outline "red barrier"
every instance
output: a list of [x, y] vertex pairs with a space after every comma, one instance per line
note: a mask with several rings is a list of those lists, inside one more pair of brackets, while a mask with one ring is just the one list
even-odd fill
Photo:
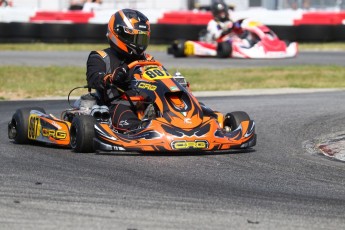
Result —
[[213, 18], [211, 13], [209, 12], [203, 12], [183, 11], [170, 11], [172, 12], [168, 12], [164, 13], [162, 18], [158, 19], [157, 23], [160, 24], [177, 24], [196, 25], [205, 25]]
[[60, 11], [37, 11], [35, 15], [36, 16], [30, 17], [30, 22], [53, 22], [59, 21], [75, 23], [88, 23], [89, 19], [95, 16], [93, 12], [73, 11], [68, 11], [64, 12]]
[[305, 13], [304, 13], [301, 19], [295, 20], [294, 21], [294, 25], [341, 25], [343, 21], [344, 19], [345, 21], [345, 12], [307, 12]]

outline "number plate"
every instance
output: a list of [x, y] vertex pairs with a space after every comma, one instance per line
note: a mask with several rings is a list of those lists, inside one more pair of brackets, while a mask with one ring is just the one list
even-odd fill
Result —
[[172, 78], [172, 77], [163, 67], [159, 66], [145, 66], [143, 74], [143, 77], [149, 80], [161, 79], [165, 79]]

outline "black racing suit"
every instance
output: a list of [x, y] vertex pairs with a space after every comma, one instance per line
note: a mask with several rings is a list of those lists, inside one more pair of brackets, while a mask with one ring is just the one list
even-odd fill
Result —
[[[86, 73], [88, 86], [96, 90], [100, 98], [100, 104], [108, 106], [110, 111], [112, 122], [117, 129], [125, 131], [130, 130], [139, 126], [140, 122], [137, 116], [128, 102], [121, 100], [121, 93], [114, 87], [109, 87], [111, 86], [104, 83], [104, 77], [109, 74], [112, 74], [116, 68], [124, 64], [128, 64], [134, 61], [138, 60], [142, 60], [151, 59], [151, 56], [147, 54], [143, 54], [143, 55], [136, 58], [131, 58], [122, 55], [113, 48], [108, 48], [101, 51], [92, 51], [89, 56], [87, 62], [87, 71]], [[127, 91], [130, 83], [120, 83], [115, 86]]]

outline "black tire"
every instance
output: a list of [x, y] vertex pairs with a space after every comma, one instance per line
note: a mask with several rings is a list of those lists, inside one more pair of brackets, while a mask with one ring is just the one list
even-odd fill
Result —
[[185, 52], [185, 42], [187, 41], [183, 40], [176, 40], [172, 45], [172, 50], [174, 57], [178, 58], [185, 57], [186, 57]]
[[14, 139], [15, 142], [19, 144], [26, 144], [30, 142], [30, 140], [28, 137], [29, 118], [31, 110], [35, 110], [39, 111], [43, 113], [46, 113], [44, 109], [39, 107], [30, 107], [26, 108], [18, 109], [14, 114], [10, 123], [9, 122], [8, 130], [8, 134], [9, 138]]
[[224, 42], [218, 43], [217, 48], [217, 56], [220, 58], [229, 58], [231, 56], [232, 52], [232, 46], [231, 42], [225, 41], [227, 42]]
[[245, 112], [241, 111], [236, 111], [234, 112], [228, 113], [225, 115], [224, 124], [224, 128], [229, 131], [233, 131], [234, 130], [240, 125], [242, 121], [249, 121], [250, 119], [249, 115]]
[[72, 149], [76, 152], [81, 153], [91, 153], [95, 151], [94, 146], [94, 142], [93, 140], [95, 136], [95, 132], [94, 127], [96, 121], [95, 120], [93, 116], [85, 115], [81, 115], [79, 116], [75, 116], [72, 122], [70, 130], [70, 145]]

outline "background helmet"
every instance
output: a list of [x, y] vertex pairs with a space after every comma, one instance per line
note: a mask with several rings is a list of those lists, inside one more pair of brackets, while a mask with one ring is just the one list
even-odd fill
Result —
[[136, 10], [128, 9], [124, 9], [118, 11], [113, 15], [111, 17], [108, 24], [108, 30], [106, 35], [111, 46], [118, 51], [126, 55], [134, 56], [138, 55], [142, 55], [146, 49], [149, 43], [150, 37], [150, 24], [148, 19], [145, 15], [140, 12]]
[[229, 17], [229, 11], [228, 6], [223, 2], [225, 1], [219, 0], [213, 0], [212, 2], [211, 9], [213, 16], [216, 20], [223, 22], [230, 20]]

